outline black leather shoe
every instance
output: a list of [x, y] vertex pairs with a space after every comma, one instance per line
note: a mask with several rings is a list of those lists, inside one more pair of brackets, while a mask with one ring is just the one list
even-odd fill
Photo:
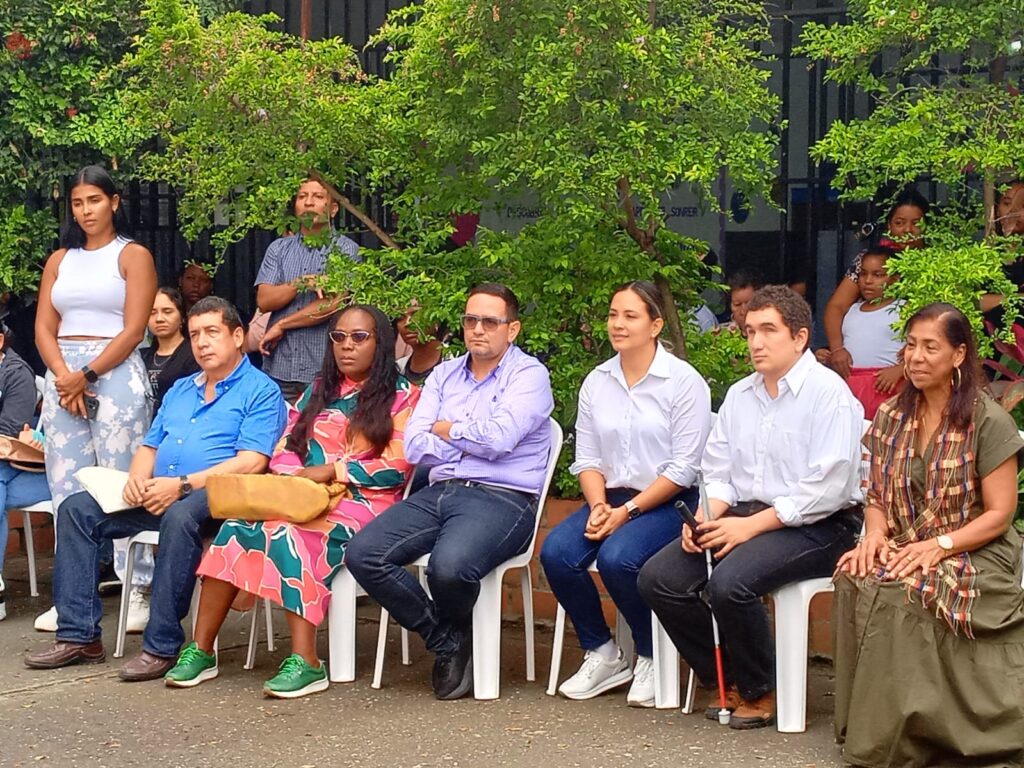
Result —
[[438, 655], [435, 661], [432, 674], [432, 685], [436, 698], [440, 700], [453, 700], [461, 698], [471, 691], [473, 683], [472, 658], [472, 640], [468, 637], [462, 635], [459, 647], [452, 655]]

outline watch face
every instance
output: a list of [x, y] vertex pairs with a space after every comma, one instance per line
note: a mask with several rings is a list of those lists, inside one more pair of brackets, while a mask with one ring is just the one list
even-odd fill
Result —
[[946, 535], [940, 535], [937, 539], [938, 544], [940, 548], [947, 551], [953, 549], [953, 542], [950, 536]]

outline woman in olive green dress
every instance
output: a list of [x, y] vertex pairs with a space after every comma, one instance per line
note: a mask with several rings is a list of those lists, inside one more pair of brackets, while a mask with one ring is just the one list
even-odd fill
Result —
[[881, 406], [864, 440], [871, 459], [864, 539], [838, 561], [833, 621], [836, 681], [836, 737], [849, 764], [906, 768], [944, 765], [1024, 766], [1024, 593], [1021, 588], [1021, 539], [1010, 524], [1016, 507], [1018, 455], [1024, 446], [1012, 418], [979, 387], [981, 381], [975, 342], [966, 317], [950, 304], [930, 304], [907, 322], [906, 371], [910, 386]]

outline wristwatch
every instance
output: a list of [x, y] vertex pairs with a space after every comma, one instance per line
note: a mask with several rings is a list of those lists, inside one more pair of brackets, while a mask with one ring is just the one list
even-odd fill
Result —
[[631, 500], [627, 500], [623, 505], [628, 513], [628, 519], [631, 520], [635, 519], [643, 513], [636, 504], [636, 503]]
[[84, 365], [80, 370], [83, 374], [87, 382], [91, 383], [95, 383], [99, 378], [97, 373], [91, 369], [88, 365]]
[[188, 479], [188, 475], [182, 475], [179, 479], [180, 483], [179, 490], [179, 499], [182, 499], [188, 496], [194, 489]]
[[954, 547], [954, 543], [951, 537], [948, 535], [943, 534], [938, 536], [936, 540], [939, 547], [945, 552], [951, 552]]

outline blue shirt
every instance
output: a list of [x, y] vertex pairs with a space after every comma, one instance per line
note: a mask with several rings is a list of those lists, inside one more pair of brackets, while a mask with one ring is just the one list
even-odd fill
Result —
[[[480, 382], [471, 373], [469, 354], [440, 363], [426, 380], [418, 403], [406, 425], [404, 438], [406, 458], [412, 463], [431, 467], [430, 483], [453, 479], [473, 480], [538, 495], [545, 479], [550, 443], [549, 417], [554, 407], [548, 371], [540, 362], [517, 347], [510, 346], [497, 366]], [[452, 421], [448, 442], [430, 432], [435, 421]]]
[[234, 457], [241, 451], [252, 451], [271, 456], [275, 445], [282, 433], [286, 422], [286, 406], [278, 386], [244, 357], [228, 377], [215, 385], [215, 397], [209, 404], [205, 400], [206, 373], [180, 378], [166, 394], [143, 444], [157, 450], [153, 477], [174, 477], [202, 471]]
[[[352, 240], [337, 233], [332, 244], [313, 249], [305, 244], [302, 235], [296, 234], [275, 239], [268, 247], [254, 284], [280, 285], [292, 283], [305, 275], [322, 275], [325, 270], [327, 258], [333, 248], [355, 262], [361, 261], [358, 252], [358, 245]], [[327, 330], [322, 322], [308, 327], [289, 329], [269, 356], [265, 358], [263, 369], [270, 376], [280, 381], [311, 383], [320, 370], [327, 345]], [[299, 290], [295, 298], [285, 307], [272, 313], [268, 323], [268, 327], [320, 300], [314, 291]]]

